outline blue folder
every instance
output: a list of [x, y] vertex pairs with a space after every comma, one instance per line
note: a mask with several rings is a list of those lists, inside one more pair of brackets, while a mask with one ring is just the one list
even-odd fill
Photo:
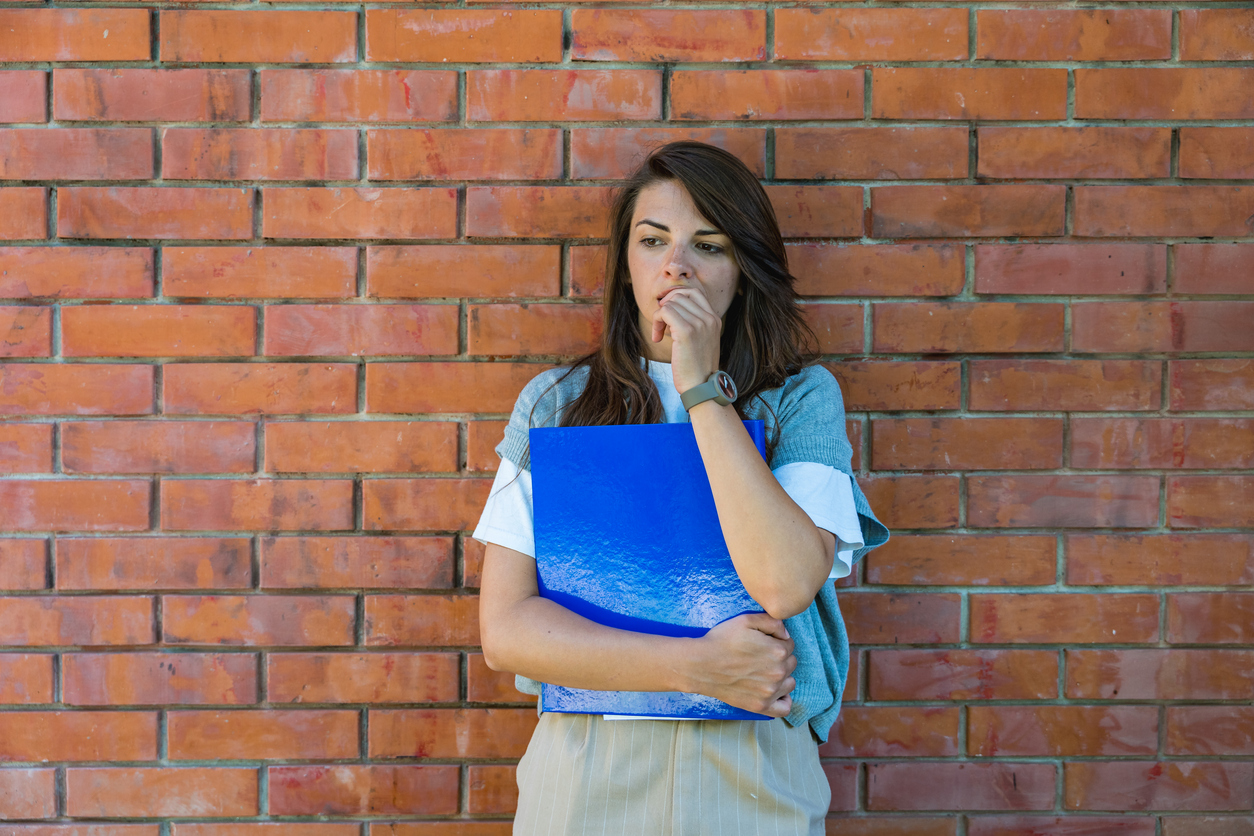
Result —
[[[700, 637], [718, 623], [746, 612], [763, 612], [741, 584], [726, 548], [709, 484], [691, 424], [655, 424], [531, 429], [529, 433], [539, 594], [593, 621], [621, 629], [666, 636]], [[544, 711], [699, 719], [770, 719], [707, 696], [677, 692], [594, 691], [544, 684], [540, 700]], [[764, 452], [763, 421], [744, 421], [760, 452]]]

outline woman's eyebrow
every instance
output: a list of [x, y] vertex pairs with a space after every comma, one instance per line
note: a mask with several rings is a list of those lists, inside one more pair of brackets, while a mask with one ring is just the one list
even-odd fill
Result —
[[[671, 231], [669, 227], [659, 222], [646, 218], [637, 222], [636, 226], [644, 225], [646, 224], [667, 232]], [[702, 236], [721, 235], [724, 233], [711, 229], [700, 229], [695, 232], [693, 236]]]

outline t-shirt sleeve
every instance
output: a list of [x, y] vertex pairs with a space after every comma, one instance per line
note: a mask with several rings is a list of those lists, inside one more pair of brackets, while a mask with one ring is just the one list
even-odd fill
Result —
[[810, 518], [816, 526], [833, 534], [837, 541], [833, 565], [829, 578], [843, 578], [852, 573], [853, 554], [865, 545], [853, 494], [852, 481], [849, 476], [830, 466], [811, 462], [798, 462], [785, 465], [773, 471], [783, 489]]
[[479, 542], [497, 544], [535, 557], [531, 472], [517, 468], [509, 459], [502, 459], [488, 499], [472, 537]]

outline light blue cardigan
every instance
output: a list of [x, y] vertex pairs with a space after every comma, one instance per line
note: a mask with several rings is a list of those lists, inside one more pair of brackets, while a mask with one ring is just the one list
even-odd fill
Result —
[[[765, 420], [768, 440], [777, 439], [769, 464], [773, 470], [794, 462], [814, 462], [829, 465], [851, 476], [854, 498], [865, 545], [853, 553], [854, 561], [888, 540], [888, 529], [876, 519], [851, 470], [852, 449], [846, 435], [843, 403], [836, 379], [823, 366], [810, 366], [789, 378], [782, 386], [765, 392], [744, 408], [744, 418]], [[849, 644], [832, 580], [827, 581], [807, 610], [785, 621], [795, 644], [797, 686], [792, 694], [793, 708], [786, 720], [793, 727], [808, 722], [820, 740], [825, 740], [838, 714], [849, 666]], [[528, 428], [557, 426], [563, 410], [579, 396], [587, 380], [587, 367], [578, 368], [563, 379], [568, 368], [548, 370], [530, 381], [519, 396], [496, 453], [522, 469], [529, 469]], [[539, 683], [518, 676], [518, 688], [528, 693], [539, 693]]]

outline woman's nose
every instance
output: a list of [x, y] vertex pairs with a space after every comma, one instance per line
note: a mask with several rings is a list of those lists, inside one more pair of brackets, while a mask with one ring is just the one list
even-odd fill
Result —
[[676, 246], [672, 249], [667, 265], [667, 273], [675, 277], [686, 276], [691, 276], [691, 263], [685, 250], [683, 247]]

